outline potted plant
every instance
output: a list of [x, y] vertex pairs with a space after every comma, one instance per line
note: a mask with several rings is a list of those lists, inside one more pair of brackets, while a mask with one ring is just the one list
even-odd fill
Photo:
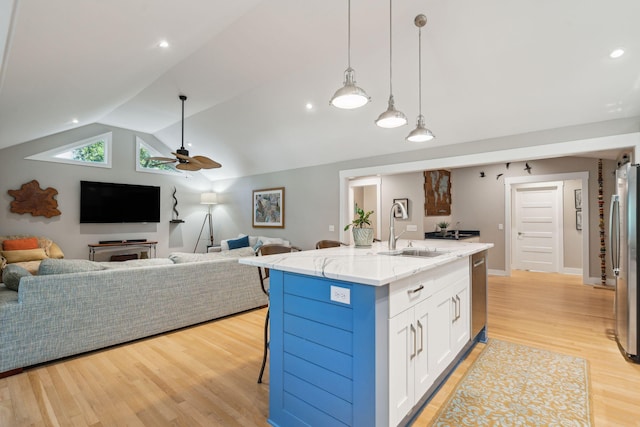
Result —
[[440, 230], [440, 234], [445, 237], [447, 233], [447, 229], [450, 224], [448, 222], [444, 221], [437, 223], [437, 227], [438, 226]]
[[366, 226], [371, 226], [370, 216], [375, 211], [370, 211], [366, 212], [362, 209], [356, 206], [356, 216], [351, 223], [345, 226], [344, 231], [347, 231], [351, 226], [354, 239], [355, 247], [369, 247], [372, 245], [374, 236], [374, 229]]

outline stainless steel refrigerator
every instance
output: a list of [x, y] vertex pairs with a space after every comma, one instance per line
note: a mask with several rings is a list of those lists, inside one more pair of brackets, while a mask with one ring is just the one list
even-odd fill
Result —
[[638, 166], [628, 163], [616, 169], [616, 193], [612, 197], [609, 228], [611, 259], [613, 271], [616, 281], [614, 306], [615, 312], [615, 333], [618, 346], [625, 356], [636, 363], [640, 363], [639, 307], [638, 276], [638, 219], [637, 210], [639, 197], [638, 176]]

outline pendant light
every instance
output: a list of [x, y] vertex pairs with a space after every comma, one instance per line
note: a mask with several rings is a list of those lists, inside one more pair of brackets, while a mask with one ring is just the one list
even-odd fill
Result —
[[390, 92], [387, 110], [382, 113], [375, 121], [376, 125], [383, 128], [394, 128], [406, 125], [408, 121], [405, 114], [395, 109], [392, 85], [392, 0], [389, 0], [389, 44], [390, 50], [389, 59], [389, 68], [390, 72], [389, 79]]
[[415, 16], [414, 23], [419, 28], [419, 115], [417, 119], [417, 127], [405, 138], [411, 142], [424, 142], [432, 140], [435, 137], [431, 131], [425, 127], [424, 118], [422, 114], [422, 100], [421, 77], [421, 28], [427, 24], [427, 17], [423, 14]]
[[330, 101], [330, 104], [338, 108], [345, 109], [353, 109], [358, 108], [370, 102], [370, 97], [366, 94], [364, 90], [356, 86], [354, 71], [351, 67], [350, 61], [351, 51], [351, 32], [350, 27], [351, 23], [350, 0], [348, 0], [348, 67], [345, 71], [344, 76], [345, 74], [344, 86], [336, 91]]

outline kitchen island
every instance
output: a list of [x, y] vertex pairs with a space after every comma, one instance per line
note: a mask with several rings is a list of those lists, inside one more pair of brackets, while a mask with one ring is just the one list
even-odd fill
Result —
[[[389, 251], [386, 244], [377, 243], [371, 248], [342, 247], [241, 259], [241, 263], [270, 268], [270, 372], [269, 423], [274, 426], [392, 426], [409, 424], [424, 404], [474, 343], [470, 330], [470, 256], [491, 248], [493, 244], [441, 241], [413, 241], [413, 248], [406, 248], [411, 242], [399, 240], [396, 251]], [[407, 249], [423, 256], [401, 255]]]

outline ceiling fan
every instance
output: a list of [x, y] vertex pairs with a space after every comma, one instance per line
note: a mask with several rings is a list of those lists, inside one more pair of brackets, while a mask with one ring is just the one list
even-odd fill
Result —
[[176, 157], [174, 158], [162, 157], [152, 157], [149, 159], [155, 161], [159, 164], [168, 164], [177, 162], [176, 168], [181, 170], [196, 171], [203, 169], [221, 168], [221, 164], [205, 156], [189, 156], [189, 151], [185, 149], [184, 144], [184, 101], [188, 98], [184, 95], [179, 95], [179, 98], [182, 102], [182, 140], [181, 147], [174, 152], [170, 153]]

